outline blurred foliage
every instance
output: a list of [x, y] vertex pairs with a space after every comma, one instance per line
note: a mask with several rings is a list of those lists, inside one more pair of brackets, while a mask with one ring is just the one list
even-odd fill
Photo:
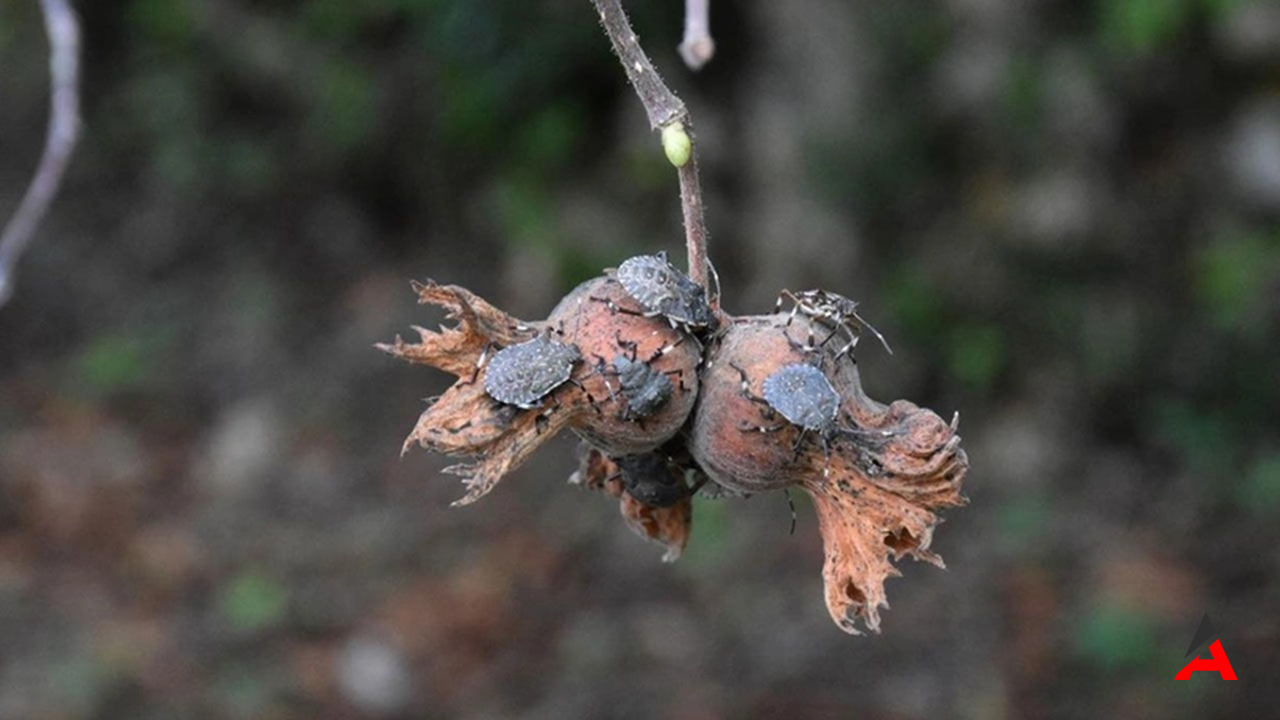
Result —
[[1052, 512], [1047, 501], [1037, 497], [1023, 497], [1004, 502], [999, 511], [999, 532], [1004, 542], [1017, 553], [1025, 556], [1034, 557], [1042, 551], [1045, 534], [1049, 531]]
[[[447, 511], [457, 486], [440, 476], [441, 458], [395, 454], [436, 380], [380, 359], [368, 346], [425, 319], [405, 288], [408, 277], [461, 283], [522, 310], [548, 307], [563, 290], [640, 250], [680, 250], [675, 181], [584, 1], [424, 0], [130, 0], [77, 3], [86, 22], [85, 141], [0, 326], [0, 717], [602, 717], [610, 715], [728, 717], [949, 717], [962, 707], [1002, 708], [1006, 717], [1251, 716], [1280, 704], [1266, 675], [1274, 633], [1280, 465], [1275, 349], [1280, 341], [1280, 169], [1271, 167], [1280, 37], [1266, 22], [1266, 0], [1145, 0], [712, 4], [719, 56], [696, 77], [679, 67], [680, 3], [627, 3], [646, 48], [695, 113], [715, 260], [734, 310], [769, 306], [778, 287], [826, 287], [854, 298], [896, 351], [867, 355], [866, 376], [945, 416], [961, 410], [973, 505], [950, 516], [934, 541], [951, 569], [934, 577], [905, 568], [881, 639], [839, 637], [820, 605], [812, 514], [800, 493], [795, 537], [781, 496], [697, 501], [692, 541], [673, 572], [618, 524], [614, 506], [564, 511], [566, 459], [551, 452], [472, 511]], [[47, 74], [36, 2], [0, 2], [0, 213], [16, 202], [43, 138]], [[1209, 611], [1256, 699], [1167, 681], [1203, 611]], [[1140, 590], [1122, 602], [1084, 581], [1122, 556], [1142, 561], [1119, 575]], [[370, 632], [384, 666], [345, 662], [349, 642]], [[1009, 663], [1006, 648], [1040, 644], [1052, 651]], [[1008, 594], [1006, 578], [1044, 575]]]
[[1253, 514], [1274, 519], [1280, 514], [1280, 453], [1273, 452], [1258, 459], [1249, 466], [1237, 494], [1240, 505], [1247, 511]]
[[1127, 53], [1140, 54], [1148, 53], [1171, 41], [1185, 28], [1197, 3], [1193, 0], [1100, 0], [1100, 11], [1103, 38], [1117, 49]]
[[71, 377], [68, 385], [92, 396], [108, 395], [123, 390], [140, 388], [157, 369], [152, 363], [156, 358], [152, 353], [148, 353], [139, 339], [114, 335], [104, 335], [93, 341], [87, 342], [77, 357], [72, 360]]
[[958, 380], [963, 386], [980, 391], [990, 390], [995, 382], [1006, 371], [1007, 357], [1003, 329], [992, 325], [975, 325], [953, 329], [951, 333], [951, 354], [950, 367]]
[[247, 570], [234, 577], [224, 591], [220, 601], [221, 611], [234, 628], [247, 632], [253, 632], [273, 626], [281, 620], [288, 604], [287, 590], [277, 579], [253, 570]]
[[197, 30], [192, 12], [192, 5], [187, 3], [175, 3], [164, 0], [133, 0], [129, 4], [127, 12], [128, 26], [139, 34], [142, 41], [152, 46], [157, 54], [168, 54], [181, 52], [190, 48], [198, 38]]
[[892, 277], [886, 282], [888, 297], [885, 303], [894, 309], [899, 323], [909, 332], [918, 336], [935, 336], [944, 331], [946, 321], [945, 306], [927, 279], [908, 265], [904, 264], [900, 273]]
[[1196, 291], [1215, 323], [1223, 330], [1239, 332], [1259, 339], [1266, 333], [1265, 318], [1275, 300], [1274, 296], [1276, 278], [1280, 278], [1280, 230], [1266, 234], [1252, 234], [1229, 238], [1224, 241], [1205, 247], [1194, 260]]
[[1159, 436], [1170, 448], [1181, 454], [1180, 460], [1196, 473], [1218, 480], [1224, 479], [1233, 472], [1232, 460], [1238, 458], [1243, 440], [1242, 428], [1234, 427], [1234, 419], [1224, 411], [1203, 407], [1195, 407], [1181, 400], [1166, 399], [1151, 409], [1154, 425]]
[[1080, 624], [1077, 632], [1076, 641], [1079, 651], [1104, 670], [1113, 672], [1121, 670], [1142, 669], [1155, 670], [1164, 660], [1161, 647], [1151, 620], [1144, 615], [1131, 609], [1115, 606], [1102, 606], [1089, 613]]
[[1140, 56], [1149, 55], [1173, 42], [1189, 30], [1198, 17], [1206, 17], [1211, 21], [1222, 21], [1234, 10], [1244, 5], [1248, 0], [1098, 0], [1102, 37], [1112, 49], [1128, 54]]
[[724, 560], [729, 550], [729, 539], [726, 535], [728, 523], [726, 516], [728, 509], [724, 502], [694, 497], [694, 515], [696, 519], [689, 542], [679, 561], [679, 567], [682, 572], [695, 574], [715, 566]]

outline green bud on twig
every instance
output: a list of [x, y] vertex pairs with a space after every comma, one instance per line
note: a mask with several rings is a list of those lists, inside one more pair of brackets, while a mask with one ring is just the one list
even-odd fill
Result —
[[692, 142], [682, 123], [677, 122], [663, 127], [661, 134], [663, 149], [668, 159], [675, 167], [680, 168], [687, 164], [692, 154]]

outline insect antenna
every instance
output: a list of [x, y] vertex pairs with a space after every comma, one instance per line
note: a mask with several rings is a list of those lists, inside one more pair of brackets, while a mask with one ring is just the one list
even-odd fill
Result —
[[710, 272], [711, 280], [714, 284], [715, 290], [714, 298], [711, 300], [711, 304], [716, 308], [720, 307], [721, 290], [720, 279], [717, 271], [713, 263], [708, 258], [707, 262], [707, 266]]
[[855, 312], [851, 314], [861, 325], [871, 331], [878, 339], [889, 354], [893, 354], [892, 350], [884, 336], [873, 326]]

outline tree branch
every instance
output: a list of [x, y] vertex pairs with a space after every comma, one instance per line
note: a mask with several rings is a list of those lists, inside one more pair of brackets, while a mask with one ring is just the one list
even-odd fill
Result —
[[[687, 132], [691, 150], [682, 162], [668, 154], [678, 169], [687, 246], [689, 275], [695, 282], [707, 287], [709, 273], [709, 261], [707, 251], [707, 233], [704, 225], [702, 194], [697, 171], [696, 154], [692, 152], [692, 126], [689, 114], [684, 104], [664, 83], [642, 49], [618, 0], [592, 0], [607, 35], [646, 111], [652, 130], [676, 129], [679, 135]], [[667, 133], [664, 133], [664, 148], [667, 147]], [[714, 297], [714, 306], [718, 308], [718, 297]]]
[[658, 130], [675, 122], [687, 120], [687, 111], [682, 101], [672, 93], [662, 80], [639, 44], [638, 40], [618, 0], [592, 0], [598, 12], [605, 31], [648, 115], [651, 129]]
[[709, 0], [686, 0], [686, 9], [683, 39], [678, 49], [686, 65], [693, 71], [699, 70], [714, 57], [715, 45], [709, 31]]
[[[696, 155], [691, 155], [689, 161], [678, 169], [683, 218], [685, 229], [689, 272], [690, 278], [703, 287], [708, 287], [710, 260], [707, 249], [708, 239], [704, 218], [702, 194], [698, 174]], [[709, 293], [709, 299], [714, 310], [719, 310], [719, 289], [718, 282], [714, 293]]]
[[0, 235], [0, 306], [4, 305], [13, 292], [16, 265], [55, 196], [72, 152], [78, 140], [80, 129], [78, 83], [79, 65], [80, 29], [77, 18], [66, 0], [40, 0], [50, 46], [50, 69], [51, 79], [49, 128], [44, 151], [32, 181], [17, 210]]

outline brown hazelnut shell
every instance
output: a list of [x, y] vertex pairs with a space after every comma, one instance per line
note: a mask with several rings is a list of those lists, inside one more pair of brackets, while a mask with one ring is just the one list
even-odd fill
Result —
[[[663, 316], [645, 317], [641, 306], [611, 277], [598, 277], [581, 284], [564, 298], [549, 315], [547, 324], [563, 334], [563, 340], [578, 345], [583, 359], [573, 376], [594, 402], [593, 410], [576, 414], [568, 424], [583, 439], [610, 456], [638, 454], [657, 448], [677, 434], [693, 409], [699, 390], [700, 343], [684, 331], [674, 328]], [[671, 397], [647, 417], [633, 418], [626, 413], [627, 398], [620, 392], [618, 378], [612, 375], [611, 362], [619, 354], [630, 357], [632, 342], [636, 359], [648, 361], [655, 370], [665, 373], [672, 383]]]

